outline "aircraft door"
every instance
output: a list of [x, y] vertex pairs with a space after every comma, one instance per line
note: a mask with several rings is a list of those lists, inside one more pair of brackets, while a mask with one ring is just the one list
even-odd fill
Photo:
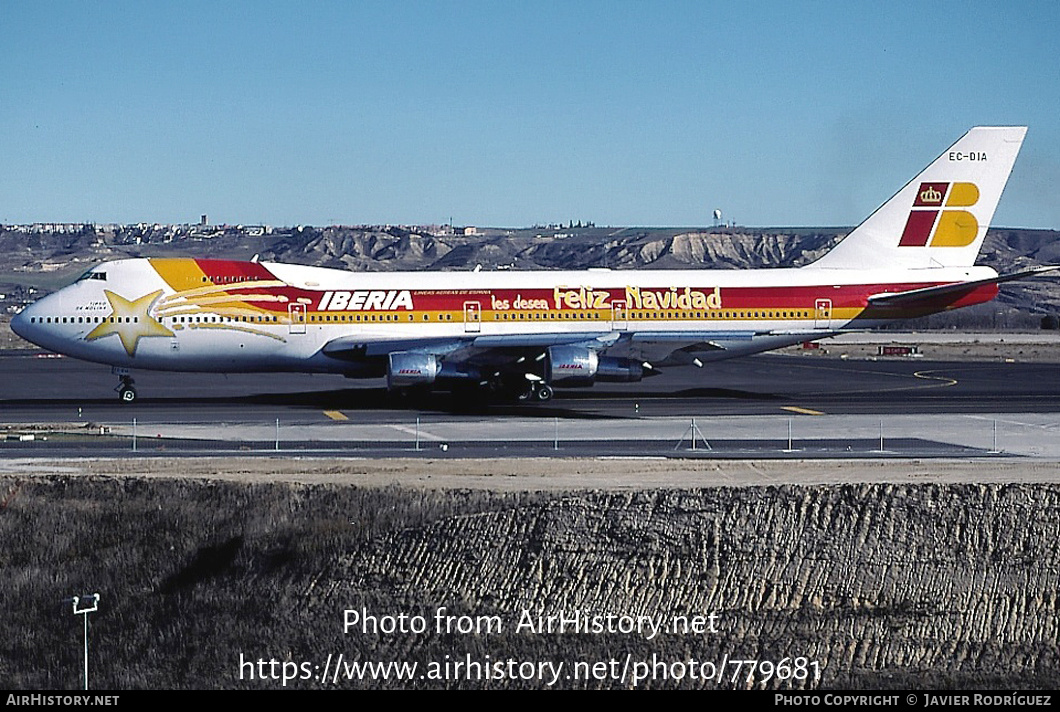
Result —
[[288, 303], [289, 319], [290, 324], [289, 333], [294, 334], [306, 334], [306, 308], [303, 303]]
[[465, 302], [463, 306], [464, 314], [464, 329], [465, 333], [479, 333], [481, 330], [481, 305], [477, 302]]
[[814, 328], [829, 328], [832, 316], [832, 301], [829, 299], [817, 299], [815, 303]]
[[612, 310], [612, 329], [619, 331], [624, 331], [628, 329], [628, 313], [625, 300], [616, 300], [611, 302]]

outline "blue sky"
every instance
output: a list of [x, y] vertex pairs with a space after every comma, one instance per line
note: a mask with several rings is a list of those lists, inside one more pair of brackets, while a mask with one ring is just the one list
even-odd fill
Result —
[[1019, 124], [1031, 127], [993, 224], [1060, 229], [1060, 3], [1052, 2], [496, 2], [40, 2], [0, 0], [0, 221], [195, 222], [205, 212], [213, 222], [273, 224], [440, 223], [507, 226], [589, 219], [600, 225], [709, 225], [715, 207], [740, 224], [759, 226], [855, 225], [972, 125]]

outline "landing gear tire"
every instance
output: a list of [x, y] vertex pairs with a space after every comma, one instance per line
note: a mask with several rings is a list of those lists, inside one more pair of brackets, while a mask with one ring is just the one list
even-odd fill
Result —
[[535, 381], [528, 383], [524, 383], [519, 389], [512, 392], [513, 399], [523, 402], [535, 402], [544, 403], [550, 401], [554, 395], [554, 389], [549, 385], [541, 381]]
[[137, 392], [133, 384], [133, 379], [126, 377], [122, 377], [121, 381], [116, 390], [118, 391], [120, 401], [125, 404], [132, 404], [137, 398]]

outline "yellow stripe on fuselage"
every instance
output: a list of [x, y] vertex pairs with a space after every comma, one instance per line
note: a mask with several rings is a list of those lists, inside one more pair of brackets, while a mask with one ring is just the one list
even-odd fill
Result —
[[195, 260], [190, 258], [150, 258], [149, 263], [162, 279], [176, 292], [185, 292], [192, 289], [203, 287], [206, 276]]

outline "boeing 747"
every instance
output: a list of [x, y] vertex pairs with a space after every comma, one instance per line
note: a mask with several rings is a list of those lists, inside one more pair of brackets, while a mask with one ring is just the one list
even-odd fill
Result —
[[980, 127], [970, 130], [820, 259], [803, 267], [744, 270], [685, 270], [359, 273], [290, 264], [182, 258], [133, 258], [98, 264], [72, 284], [32, 304], [15, 316], [11, 327], [21, 337], [54, 352], [111, 366], [119, 377], [119, 398], [128, 404], [138, 397], [131, 374], [136, 369], [200, 372], [328, 372], [355, 378], [386, 378], [389, 389], [466, 389], [547, 402], [557, 387], [587, 386], [599, 381], [635, 382], [668, 366], [704, 364], [989, 301], [997, 295], [999, 283], [1041, 272], [1046, 268], [1005, 275], [974, 263], [1026, 132], [1026, 127]]

